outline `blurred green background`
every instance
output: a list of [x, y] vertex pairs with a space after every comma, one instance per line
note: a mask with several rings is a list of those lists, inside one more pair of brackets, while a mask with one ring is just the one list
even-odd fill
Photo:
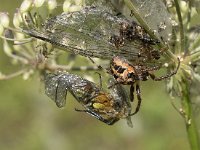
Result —
[[[92, 150], [94, 149], [99, 150], [154, 150], [174, 150], [178, 149], [183, 150], [188, 150], [189, 146], [185, 129], [184, 121], [171, 105], [169, 97], [166, 92], [164, 82], [156, 82], [148, 81], [142, 83], [142, 96], [143, 100], [141, 109], [139, 113], [132, 118], [134, 128], [129, 128], [126, 124], [126, 120], [121, 120], [111, 127], [86, 114], [75, 112], [74, 108], [80, 108], [80, 105], [68, 93], [67, 106], [63, 109], [58, 109], [54, 103], [44, 93], [43, 85], [37, 73], [33, 77], [25, 81], [20, 77], [5, 81], [0, 81], [0, 149], [3, 150], [37, 150], [35, 149], [42, 150], [85, 150], [83, 149]], [[0, 71], [6, 73], [13, 72], [17, 68], [11, 65], [8, 57], [3, 52], [3, 48], [0, 40]], [[0, 11], [7, 11], [12, 16], [16, 8], [20, 6], [21, 0], [16, 1], [8, 0], [1, 0]]]

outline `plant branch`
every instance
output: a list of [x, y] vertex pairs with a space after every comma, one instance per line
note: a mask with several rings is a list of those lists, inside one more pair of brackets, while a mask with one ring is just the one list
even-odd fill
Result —
[[79, 70], [84, 71], [93, 71], [98, 70], [100, 69], [96, 66], [82, 66], [76, 67], [61, 65], [56, 64], [50, 65], [52, 64], [46, 64], [45, 66], [45, 70], [46, 69], [50, 71], [62, 70], [67, 71], [81, 71]]
[[[125, 3], [127, 7], [131, 10], [134, 15], [134, 16], [140, 24], [143, 28], [144, 27], [147, 32], [152, 38], [160, 40], [159, 39], [154, 33], [153, 30], [149, 27], [147, 23], [141, 16], [137, 10], [137, 9], [131, 0], [124, 0]], [[160, 43], [158, 43], [158, 46], [163, 49], [165, 49], [165, 55], [170, 59], [176, 62], [177, 62], [177, 56], [174, 55], [169, 48], [170, 47], [166, 44], [162, 42], [164, 41], [160, 41]]]
[[[189, 30], [191, 26], [191, 19], [192, 5], [192, 1], [190, 1], [192, 0], [188, 1], [188, 8], [187, 15], [187, 19], [185, 27], [186, 27], [186, 32], [188, 33]], [[185, 38], [185, 45], [186, 43], [185, 51], [185, 55], [189, 53], [190, 51], [189, 50], [190, 44], [189, 42], [188, 44], [189, 40], [187, 35]]]
[[8, 80], [15, 77], [19, 76], [26, 72], [26, 70], [24, 69], [22, 70], [20, 70], [14, 73], [7, 75], [1, 74], [0, 72], [0, 80]]
[[199, 47], [200, 41], [200, 35], [198, 35], [191, 44], [189, 48], [189, 51], [192, 51]]
[[[128, 6], [131, 11], [134, 15], [134, 16], [140, 24], [143, 28], [144, 27], [147, 32], [151, 37], [155, 39], [159, 39], [154, 33], [152, 30], [148, 25], [146, 21], [142, 18], [140, 14], [137, 10], [137, 9], [131, 0], [124, 0], [124, 1], [126, 5], [127, 6]], [[167, 47], [162, 43], [161, 41], [161, 46], [163, 47]]]
[[185, 46], [185, 41], [184, 28], [182, 19], [180, 7], [178, 1], [179, 0], [174, 0], [175, 5], [176, 9], [176, 13], [177, 13], [179, 23], [180, 35], [180, 43], [181, 49], [178, 50], [179, 55], [181, 52], [181, 51], [185, 51], [183, 52], [186, 53]]
[[185, 56], [184, 63], [185, 64], [189, 64], [189, 63], [198, 61], [200, 58], [200, 51], [196, 51], [198, 52], [193, 53], [190, 55], [186, 57]]
[[196, 124], [195, 119], [193, 115], [192, 109], [192, 105], [190, 97], [190, 91], [189, 93], [190, 89], [189, 86], [190, 86], [188, 81], [184, 79], [186, 78], [184, 77], [183, 76], [182, 82], [180, 84], [182, 88], [182, 105], [185, 115], [185, 121], [186, 129], [188, 137], [189, 142], [192, 150], [199, 150], [200, 148], [200, 141], [197, 128], [196, 129]]

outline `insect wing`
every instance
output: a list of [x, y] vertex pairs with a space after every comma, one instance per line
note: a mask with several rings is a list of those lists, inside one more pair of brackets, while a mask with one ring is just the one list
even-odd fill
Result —
[[48, 75], [46, 72], [45, 77], [45, 91], [46, 95], [52, 99], [56, 104], [59, 108], [62, 107], [64, 107], [66, 103], [67, 89], [67, 85], [64, 78], [63, 79], [63, 74], [59, 74], [59, 75], [49, 73]]
[[76, 100], [82, 104], [84, 107], [87, 103], [87, 101], [93, 97], [95, 97], [100, 91], [100, 90], [94, 83], [87, 80], [77, 75], [68, 73], [60, 73], [54, 74], [50, 73], [46, 73], [45, 76], [45, 91], [46, 95], [52, 99], [56, 104], [59, 107], [64, 107], [66, 103], [66, 101], [67, 91], [68, 91], [74, 96]]
[[68, 91], [75, 97], [77, 101], [84, 105], [85, 104], [87, 103], [88, 99], [89, 99], [94, 96], [95, 96], [96, 93], [99, 93], [99, 88], [92, 82], [90, 82], [90, 81], [83, 78], [77, 75], [72, 74], [68, 74], [67, 76], [68, 84]]
[[67, 51], [70, 51], [74, 53], [89, 57], [95, 57], [99, 58], [110, 59], [114, 56], [119, 55], [124, 57], [129, 60], [134, 60], [138, 57], [140, 44], [135, 42], [125, 42], [123, 46], [118, 49], [110, 42], [110, 38], [114, 35], [119, 36], [120, 33], [121, 23], [130, 23], [125, 17], [121, 16], [117, 16], [113, 14], [109, 13], [100, 7], [86, 7], [80, 11], [69, 13], [63, 13], [47, 20], [44, 24], [42, 30], [37, 29], [33, 28], [31, 29], [27, 28], [22, 31], [32, 36], [38, 38], [51, 43], [60, 47]]

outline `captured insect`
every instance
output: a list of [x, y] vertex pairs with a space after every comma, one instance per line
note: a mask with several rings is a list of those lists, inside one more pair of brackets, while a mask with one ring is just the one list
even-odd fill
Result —
[[[84, 108], [83, 110], [75, 109], [77, 111], [81, 112], [85, 112], [96, 118], [101, 121], [109, 125], [113, 124], [122, 118], [126, 118], [127, 120], [127, 124], [132, 128], [132, 124], [130, 116], [131, 116], [131, 106], [128, 99], [125, 91], [121, 85], [117, 85], [113, 86], [110, 90], [110, 93], [104, 91], [101, 87], [101, 80], [100, 82], [100, 86], [98, 86], [94, 83], [79, 76], [74, 74], [66, 73], [47, 73], [46, 72], [44, 82], [45, 80], [45, 91], [46, 95], [52, 99], [56, 104], [59, 108], [65, 106], [66, 102], [67, 91], [69, 91], [74, 97]], [[110, 79], [109, 82], [110, 85], [115, 83], [115, 79]]]
[[[130, 88], [130, 101], [133, 101], [134, 99], [134, 91], [136, 88], [136, 93], [138, 101], [138, 104], [134, 113], [132, 114], [136, 114], [139, 111], [141, 102], [142, 98], [141, 100], [139, 81], [144, 81], [148, 80], [149, 77], [155, 81], [160, 81], [164, 79], [168, 78], [176, 74], [178, 70], [180, 65], [180, 61], [178, 57], [178, 64], [176, 69], [172, 72], [163, 76], [157, 77], [153, 74], [153, 71], [159, 70], [161, 67], [162, 66], [158, 66], [148, 67], [140, 64], [134, 65], [129, 62], [124, 58], [117, 56], [113, 58], [110, 63], [110, 69], [109, 71], [113, 76], [117, 82], [115, 84], [118, 84], [131, 85]], [[109, 86], [111, 87], [115, 85], [113, 83], [113, 85]]]
[[[22, 31], [30, 36], [46, 41], [67, 51], [69, 51], [75, 54], [79, 54], [88, 57], [95, 57], [105, 59], [111, 59], [115, 56], [122, 56], [128, 60], [133, 62], [138, 60], [143, 61], [148, 61], [152, 59], [157, 58], [160, 53], [152, 47], [159, 41], [150, 38], [150, 37], [141, 26], [139, 26], [136, 22], [130, 21], [123, 15], [116, 15], [116, 13], [106, 10], [102, 7], [98, 7], [90, 6], [91, 7], [86, 7], [79, 11], [67, 13], [63, 13], [54, 17], [47, 19], [43, 24], [42, 28], [40, 29], [31, 25], [24, 27]], [[148, 57], [148, 55], [152, 55], [152, 57]], [[156, 56], [153, 55], [156, 51]]]

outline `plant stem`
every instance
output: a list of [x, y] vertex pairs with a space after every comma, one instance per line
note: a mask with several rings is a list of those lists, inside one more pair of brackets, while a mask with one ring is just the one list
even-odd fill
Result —
[[[147, 23], [141, 16], [137, 10], [137, 9], [131, 0], [124, 0], [124, 1], [126, 5], [131, 11], [134, 15], [134, 16], [143, 28], [145, 28], [145, 29], [150, 36], [155, 39], [159, 39], [158, 38], [154, 33], [150, 27], [149, 27]], [[161, 44], [164, 48], [164, 45], [161, 41]]]
[[191, 62], [195, 62], [199, 60], [200, 58], [200, 51], [198, 51], [194, 53], [186, 57], [185, 56], [184, 63], [185, 64], [189, 64]]
[[14, 73], [8, 75], [0, 74], [0, 80], [8, 80], [15, 77], [19, 76], [26, 72], [26, 69], [22, 69], [24, 70], [20, 70]]
[[[149, 27], [147, 23], [142, 17], [137, 10], [137, 9], [131, 0], [124, 0], [125, 3], [128, 8], [133, 12], [134, 16], [140, 24], [147, 32], [152, 38], [160, 40], [159, 39], [154, 33], [153, 30]], [[177, 61], [177, 56], [174, 55], [170, 50], [167, 44], [163, 43], [163, 41], [159, 41], [161, 42], [157, 45], [161, 48], [166, 49], [165, 53], [167, 57], [168, 56], [171, 60], [176, 61]]]
[[182, 89], [182, 106], [184, 111], [185, 117], [185, 121], [186, 129], [190, 146], [192, 150], [200, 150], [200, 141], [197, 128], [196, 127], [195, 117], [193, 115], [192, 109], [192, 105], [190, 97], [190, 94], [189, 81], [188, 81], [185, 79], [183, 79], [181, 83], [180, 82]]
[[178, 17], [179, 25], [180, 33], [180, 37], [181, 41], [180, 39], [181, 48], [179, 49], [178, 54], [180, 54], [182, 50], [183, 51], [186, 53], [185, 48], [185, 41], [184, 28], [182, 19], [180, 7], [178, 1], [179, 0], [174, 0], [175, 5], [176, 9], [176, 12]]
[[[193, 115], [192, 109], [192, 105], [190, 97], [190, 90], [189, 86], [190, 86], [189, 82], [186, 78], [185, 76], [182, 77], [182, 81], [180, 84], [182, 88], [182, 103], [183, 111], [185, 112], [182, 112], [185, 119], [186, 130], [188, 135], [188, 139], [192, 150], [200, 150], [200, 143], [198, 132], [196, 126], [195, 119]], [[152, 38], [159, 39], [154, 33], [145, 20], [139, 13], [133, 1], [129, 0], [124, 0], [125, 3], [130, 10], [131, 10], [135, 17], [142, 27], [144, 27], [147, 32]], [[181, 12], [179, 5], [178, 0], [174, 0], [176, 8], [179, 23], [180, 35], [180, 40], [181, 38], [180, 45], [181, 47], [178, 52], [180, 55], [182, 51], [186, 53], [185, 46], [185, 39], [183, 23], [182, 19]], [[176, 60], [177, 58], [177, 56], [172, 53], [167, 45], [161, 41], [159, 45], [159, 47], [167, 49], [166, 50], [166, 55], [172, 60]]]

